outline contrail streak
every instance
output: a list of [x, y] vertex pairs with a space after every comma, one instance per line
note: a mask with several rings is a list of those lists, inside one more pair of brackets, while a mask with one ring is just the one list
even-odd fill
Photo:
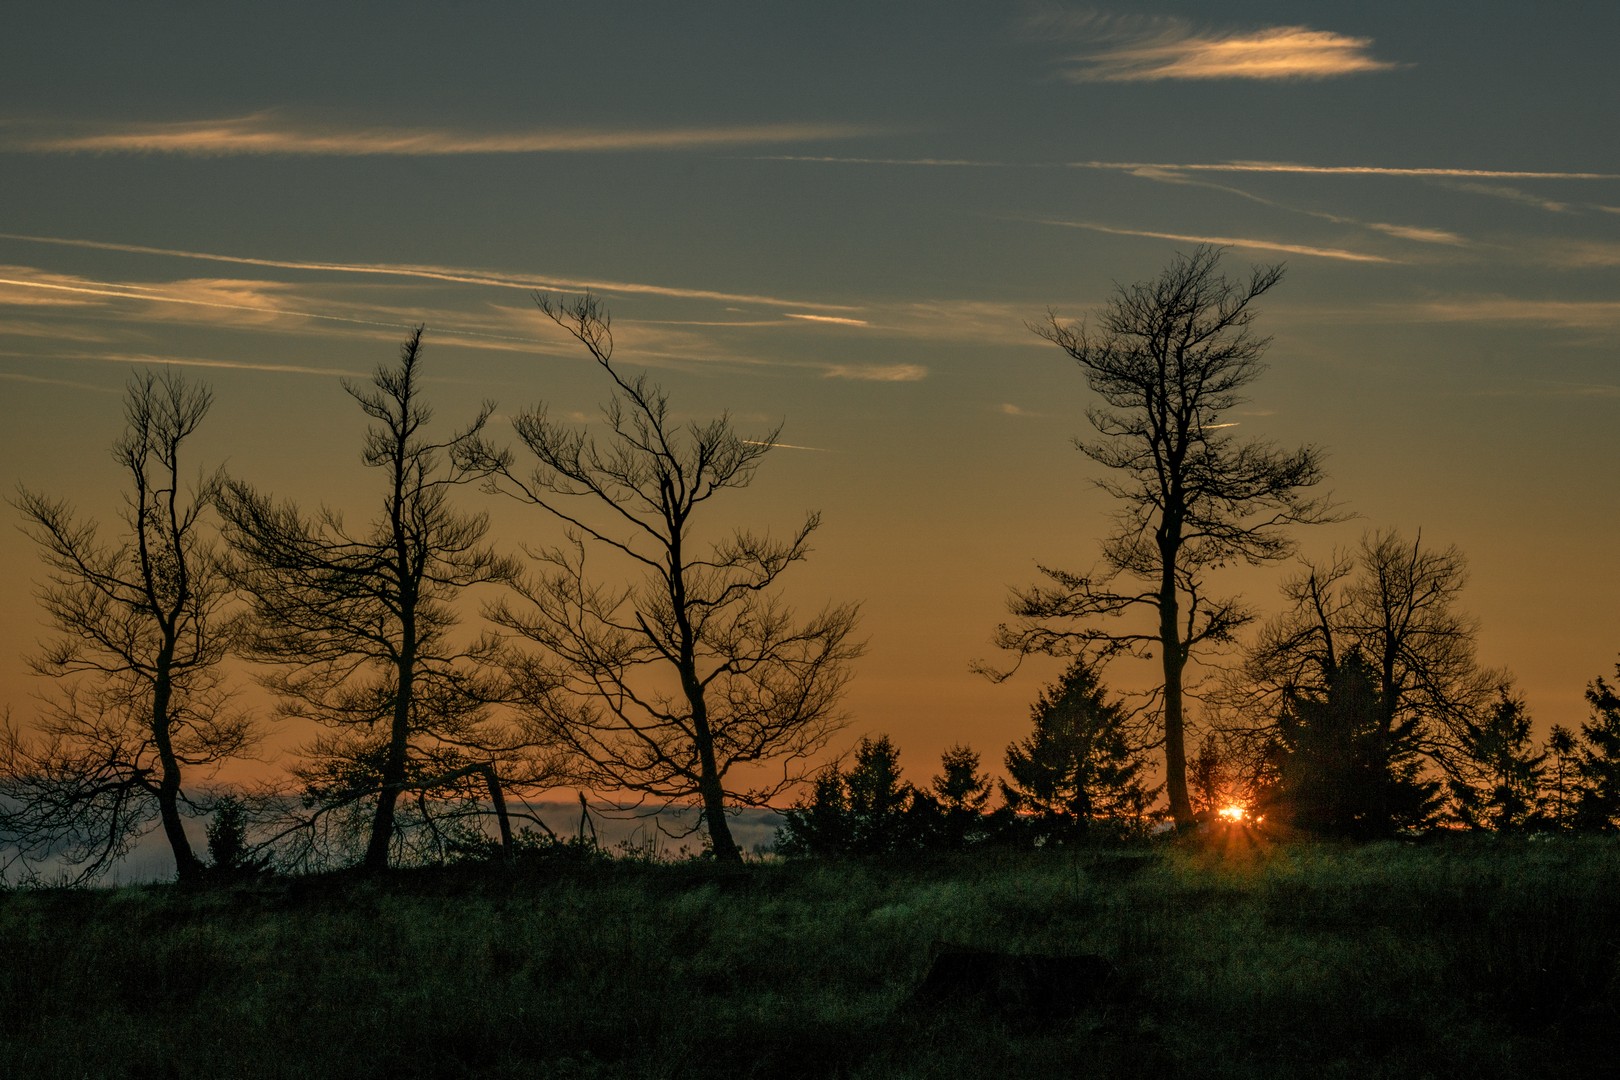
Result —
[[1247, 161], [1203, 164], [1087, 161], [1069, 163], [1072, 168], [1117, 171], [1133, 171], [1147, 169], [1158, 169], [1170, 171], [1300, 174], [1309, 175], [1354, 175], [1480, 179], [1617, 180], [1620, 173], [1468, 169], [1429, 167], [1339, 166], [1316, 166], [1281, 162]]
[[856, 311], [856, 307], [758, 295], [623, 282], [599, 281], [525, 279], [502, 274], [461, 268], [402, 264], [368, 264], [270, 259], [79, 239], [0, 233], [0, 239], [88, 249], [152, 255], [278, 269], [403, 277], [529, 291], [592, 289], [612, 293], [646, 294], [685, 299], [702, 299], [733, 303], [748, 303], [778, 307], [803, 307], [821, 310]]
[[1400, 261], [1378, 256], [1345, 250], [1246, 238], [1202, 236], [1133, 229], [1116, 228], [1088, 223], [1057, 220], [1043, 220], [1038, 223], [1087, 230], [1113, 235], [1134, 236], [1183, 242], [1265, 250], [1359, 262], [1390, 263]]

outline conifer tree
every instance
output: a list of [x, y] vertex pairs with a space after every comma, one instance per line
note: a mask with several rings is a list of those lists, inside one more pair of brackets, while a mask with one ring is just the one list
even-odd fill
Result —
[[1325, 690], [1291, 692], [1279, 712], [1272, 750], [1275, 785], [1264, 801], [1277, 807], [1293, 825], [1315, 832], [1363, 837], [1383, 835], [1399, 828], [1425, 826], [1432, 818], [1437, 804], [1438, 782], [1423, 779], [1418, 727], [1414, 719], [1386, 725], [1387, 713], [1370, 668], [1359, 651], [1353, 651], [1332, 667]]
[[1578, 756], [1579, 743], [1574, 732], [1561, 725], [1553, 725], [1544, 747], [1548, 763], [1541, 814], [1541, 820], [1544, 825], [1557, 829], [1573, 828], [1576, 800], [1579, 789]]
[[1127, 713], [1119, 702], [1109, 700], [1094, 665], [1083, 659], [1075, 661], [1058, 681], [1045, 689], [1032, 708], [1033, 734], [1007, 748], [1005, 763], [1009, 779], [1001, 784], [1003, 797], [1012, 813], [1031, 818], [1038, 834], [1052, 840], [1079, 838], [1103, 821], [1132, 826], [1141, 821], [1154, 794], [1145, 785], [1145, 760], [1126, 738]]
[[1531, 721], [1523, 699], [1501, 687], [1496, 699], [1480, 716], [1464, 718], [1458, 733], [1460, 756], [1448, 781], [1458, 818], [1469, 827], [1508, 831], [1522, 829], [1531, 823], [1538, 806], [1541, 781], [1547, 765], [1547, 752], [1536, 750], [1532, 743]]
[[981, 760], [978, 753], [965, 745], [954, 745], [942, 753], [940, 773], [933, 777], [931, 783], [932, 795], [939, 808], [941, 839], [948, 846], [959, 847], [983, 836], [985, 828], [985, 812], [993, 791], [992, 780], [980, 771]]
[[899, 752], [887, 735], [863, 738], [857, 747], [854, 764], [845, 772], [832, 767], [818, 776], [810, 799], [788, 810], [777, 838], [777, 850], [785, 854], [832, 855], [847, 854], [872, 856], [922, 848], [937, 832], [938, 806], [931, 797], [904, 780], [899, 767]]
[[[1575, 811], [1576, 828], [1592, 831], [1613, 831], [1620, 827], [1620, 695], [1600, 676], [1587, 687], [1586, 697], [1592, 711], [1591, 719], [1581, 725], [1581, 746], [1578, 751], [1577, 768], [1582, 780]], [[1616, 673], [1620, 677], [1620, 663], [1616, 664]]]

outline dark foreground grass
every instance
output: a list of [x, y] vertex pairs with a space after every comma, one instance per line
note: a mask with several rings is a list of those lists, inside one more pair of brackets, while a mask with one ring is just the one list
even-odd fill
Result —
[[[1192, 846], [982, 855], [908, 865], [785, 863], [729, 872], [707, 865], [582, 865], [283, 880], [196, 891], [159, 886], [102, 891], [18, 891], [0, 895], [0, 1077], [855, 1077], [1488, 1077], [1613, 1075], [1620, 1046], [1616, 957], [1620, 933], [1620, 847], [1604, 841], [1348, 847], [1255, 845], [1236, 834]], [[1070, 1018], [1019, 1018], [910, 1004], [935, 940], [1021, 952], [1106, 954], [1125, 974], [1111, 1000]]]

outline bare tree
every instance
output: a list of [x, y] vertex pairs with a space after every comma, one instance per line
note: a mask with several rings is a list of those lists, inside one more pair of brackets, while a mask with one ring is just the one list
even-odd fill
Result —
[[1438, 549], [1423, 546], [1421, 535], [1409, 542], [1394, 529], [1365, 534], [1354, 553], [1335, 555], [1327, 564], [1304, 563], [1304, 570], [1283, 585], [1288, 608], [1262, 628], [1239, 673], [1240, 708], [1263, 722], [1284, 695], [1324, 690], [1347, 655], [1358, 651], [1372, 672], [1385, 733], [1406, 725], [1422, 726], [1425, 750], [1442, 759], [1464, 722], [1482, 713], [1507, 680], [1505, 673], [1481, 668], [1476, 658], [1477, 621], [1456, 606], [1467, 581], [1466, 560], [1455, 546]]
[[[567, 543], [532, 550], [540, 572], [516, 584], [516, 598], [496, 604], [490, 617], [533, 647], [514, 664], [514, 683], [529, 714], [580, 754], [589, 783], [671, 800], [699, 798], [714, 857], [730, 862], [742, 858], [727, 826], [727, 803], [761, 804], [802, 779], [802, 765], [843, 722], [835, 708], [860, 645], [852, 640], [856, 608], [835, 605], [802, 622], [775, 595], [782, 574], [806, 557], [820, 516], [812, 513], [787, 540], [738, 529], [707, 545], [695, 536], [698, 511], [723, 491], [748, 485], [779, 432], [751, 439], [738, 435], [725, 415], [704, 424], [675, 422], [665, 392], [643, 375], [628, 378], [615, 367], [609, 314], [588, 294], [565, 302], [537, 295], [540, 309], [581, 343], [613, 384], [602, 438], [549, 420], [542, 406], [514, 417], [514, 429], [536, 463], [520, 471], [509, 452], [479, 443], [467, 463], [490, 474], [490, 487], [541, 509], [567, 528]], [[622, 586], [603, 584], [586, 561], [594, 553], [605, 555], [640, 579]], [[755, 787], [741, 788], [735, 774], [744, 770]], [[775, 762], [781, 772], [745, 768]]]
[[352, 816], [371, 799], [363, 865], [384, 870], [403, 842], [397, 818], [402, 795], [415, 792], [419, 824], [432, 842], [443, 834], [442, 817], [483, 812], [482, 791], [486, 785], [497, 810], [504, 807], [502, 786], [544, 785], [555, 779], [550, 760], [536, 741], [491, 711], [504, 692], [492, 673], [496, 643], [487, 636], [458, 645], [456, 601], [464, 589], [509, 578], [515, 566], [486, 546], [487, 516], [459, 513], [449, 502], [454, 488], [474, 478], [453, 463], [454, 452], [476, 439], [494, 407], [486, 405], [468, 427], [436, 442], [426, 434], [432, 412], [422, 399], [422, 332], [420, 326], [404, 341], [397, 364], [378, 368], [368, 383], [343, 385], [370, 420], [361, 460], [382, 474], [383, 495], [377, 516], [356, 530], [331, 508], [306, 517], [293, 503], [276, 503], [238, 480], [225, 483], [218, 500], [235, 555], [233, 580], [251, 600], [253, 617], [246, 653], [274, 668], [264, 681], [279, 697], [284, 715], [314, 720], [331, 730], [313, 743], [296, 775], [304, 782], [310, 832], [321, 814], [358, 825]]
[[1019, 654], [1159, 656], [1163, 675], [1160, 723], [1170, 810], [1179, 825], [1193, 820], [1186, 775], [1184, 679], [1195, 651], [1232, 642], [1234, 632], [1255, 617], [1238, 599], [1212, 596], [1206, 583], [1209, 571], [1237, 562], [1256, 565], [1284, 558], [1294, 550], [1288, 526], [1332, 520], [1330, 501], [1305, 495], [1323, 479], [1320, 450], [1309, 446], [1286, 452], [1265, 441], [1236, 439], [1226, 415], [1246, 400], [1242, 393], [1265, 369], [1260, 360], [1270, 340], [1253, 335], [1254, 302], [1282, 279], [1281, 266], [1255, 267], [1247, 280], [1234, 281], [1219, 274], [1220, 249], [1205, 246], [1179, 257], [1153, 280], [1119, 288], [1089, 326], [1064, 324], [1053, 314], [1033, 331], [1062, 348], [1082, 368], [1089, 386], [1106, 404], [1086, 412], [1097, 438], [1074, 440], [1078, 450], [1108, 470], [1095, 484], [1119, 502], [1114, 533], [1102, 542], [1101, 566], [1081, 573], [1040, 566], [1046, 582], [1016, 593], [1011, 607], [1017, 621], [998, 628], [997, 644]]
[[203, 517], [219, 488], [219, 475], [200, 475], [186, 487], [183, 451], [211, 407], [211, 391], [171, 373], [146, 371], [129, 380], [125, 402], [126, 429], [112, 451], [128, 482], [118, 536], [104, 540], [97, 523], [80, 519], [67, 503], [21, 487], [14, 502], [51, 572], [38, 595], [58, 634], [31, 663], [35, 672], [62, 681], [62, 693], [45, 700], [45, 713], [32, 734], [7, 721], [0, 736], [0, 833], [24, 865], [54, 853], [78, 868], [81, 881], [105, 871], [156, 818], [173, 853], [178, 878], [189, 881], [202, 870], [183, 828], [186, 770], [206, 769], [245, 750], [254, 735], [249, 719], [231, 708], [219, 668], [230, 646], [229, 588]]

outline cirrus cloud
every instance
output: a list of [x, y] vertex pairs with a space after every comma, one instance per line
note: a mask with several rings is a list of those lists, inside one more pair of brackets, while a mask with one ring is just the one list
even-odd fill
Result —
[[824, 377], [829, 378], [859, 381], [890, 382], [908, 382], [919, 381], [927, 377], [929, 371], [924, 365], [910, 364], [866, 365], [840, 365], [827, 366], [824, 370]]
[[379, 126], [361, 127], [305, 122], [269, 110], [237, 117], [188, 121], [111, 124], [74, 124], [69, 131], [29, 131], [36, 126], [13, 123], [0, 126], [0, 149], [42, 153], [89, 152], [161, 153], [195, 156], [276, 155], [333, 156], [423, 156], [684, 150], [697, 148], [826, 140], [870, 134], [872, 129], [837, 123], [790, 123], [650, 129], [533, 129], [509, 132], [469, 132], [441, 129]]
[[1032, 20], [1032, 28], [1088, 43], [1092, 49], [1069, 57], [1062, 76], [1070, 82], [1127, 82], [1173, 80], [1243, 79], [1317, 79], [1388, 70], [1403, 66], [1371, 56], [1372, 39], [1296, 25], [1268, 27], [1251, 30], [1204, 30], [1181, 18], [1048, 13]]

